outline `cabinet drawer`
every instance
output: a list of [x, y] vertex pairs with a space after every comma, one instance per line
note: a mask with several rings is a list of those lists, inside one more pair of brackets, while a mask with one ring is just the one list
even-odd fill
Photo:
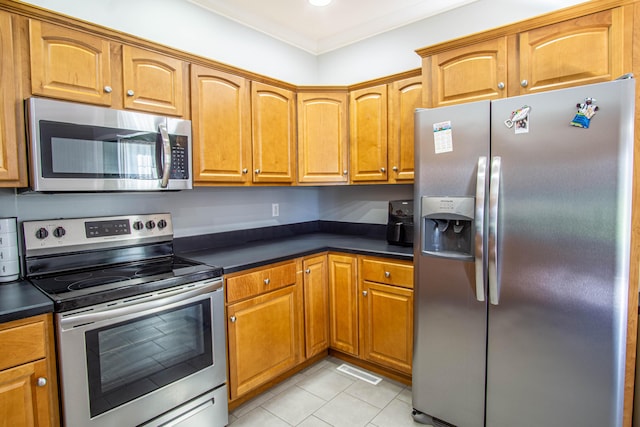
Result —
[[381, 260], [362, 258], [360, 269], [362, 280], [394, 285], [409, 288], [413, 288], [413, 266], [407, 263], [390, 261], [391, 260]]
[[288, 263], [250, 271], [246, 273], [235, 276], [228, 277], [226, 280], [226, 287], [227, 303], [229, 303], [254, 296], [281, 288], [296, 283], [296, 262], [288, 262]]
[[14, 327], [9, 326], [14, 322], [4, 325], [0, 325], [0, 364], [0, 370], [12, 367], [36, 360], [45, 358], [46, 354], [46, 330], [44, 320], [32, 323], [20, 322], [20, 324]]

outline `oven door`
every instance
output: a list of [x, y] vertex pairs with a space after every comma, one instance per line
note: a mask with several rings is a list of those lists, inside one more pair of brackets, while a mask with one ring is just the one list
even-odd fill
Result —
[[111, 191], [174, 190], [191, 188], [190, 145], [191, 130], [189, 121], [153, 115], [31, 97], [28, 101], [30, 144], [30, 158], [32, 173], [32, 186], [35, 191]]
[[224, 308], [222, 282], [219, 278], [75, 310], [57, 314], [58, 344], [64, 422], [66, 426], [90, 426], [139, 425], [223, 385], [226, 380], [226, 370], [224, 330]]

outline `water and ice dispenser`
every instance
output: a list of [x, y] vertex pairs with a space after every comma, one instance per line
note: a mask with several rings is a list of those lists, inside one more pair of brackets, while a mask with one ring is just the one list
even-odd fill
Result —
[[422, 196], [421, 201], [422, 253], [440, 257], [458, 259], [474, 259], [474, 223], [475, 197], [434, 197]]

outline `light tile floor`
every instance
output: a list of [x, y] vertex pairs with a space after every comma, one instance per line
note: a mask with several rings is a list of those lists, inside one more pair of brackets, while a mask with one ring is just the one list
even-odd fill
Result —
[[377, 386], [336, 370], [344, 362], [333, 357], [329, 357], [309, 367], [232, 411], [229, 416], [230, 427], [258, 426], [263, 427], [288, 427], [292, 426], [311, 427], [402, 427], [406, 426], [425, 427], [423, 424], [415, 423], [411, 416], [411, 388], [385, 377]]

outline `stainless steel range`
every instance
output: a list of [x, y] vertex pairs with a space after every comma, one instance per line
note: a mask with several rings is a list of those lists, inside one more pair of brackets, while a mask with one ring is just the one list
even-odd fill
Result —
[[228, 423], [222, 269], [180, 258], [173, 254], [173, 228], [170, 214], [151, 214], [90, 218], [60, 219], [23, 222], [26, 277], [54, 301], [63, 416], [64, 425], [68, 427], [145, 426], [223, 427]]

